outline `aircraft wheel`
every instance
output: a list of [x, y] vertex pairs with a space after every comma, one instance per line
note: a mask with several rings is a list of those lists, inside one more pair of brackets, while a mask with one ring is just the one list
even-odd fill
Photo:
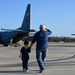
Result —
[[4, 44], [4, 45], [2, 46], [7, 47], [9, 46]]

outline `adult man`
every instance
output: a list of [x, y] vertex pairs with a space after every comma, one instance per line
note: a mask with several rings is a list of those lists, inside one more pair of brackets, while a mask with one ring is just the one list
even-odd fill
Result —
[[40, 69], [39, 73], [42, 73], [43, 69], [44, 71], [45, 61], [46, 55], [48, 48], [48, 34], [49, 36], [52, 32], [48, 29], [42, 24], [40, 26], [40, 30], [37, 32], [35, 34], [30, 45], [31, 48], [32, 46], [36, 41], [36, 58]]

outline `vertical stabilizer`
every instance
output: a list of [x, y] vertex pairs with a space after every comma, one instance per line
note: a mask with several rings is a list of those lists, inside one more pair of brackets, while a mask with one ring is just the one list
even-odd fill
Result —
[[30, 30], [30, 6], [32, 5], [28, 4], [27, 7], [23, 21], [21, 28], [23, 30]]

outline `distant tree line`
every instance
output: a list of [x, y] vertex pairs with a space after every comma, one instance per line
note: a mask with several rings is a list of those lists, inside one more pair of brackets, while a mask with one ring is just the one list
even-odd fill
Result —
[[[49, 37], [48, 40], [50, 42], [62, 42], [60, 41], [67, 42], [75, 42], [75, 38], [73, 37], [61, 37], [55, 36], [57, 37]], [[25, 37], [21, 40], [25, 41], [23, 40], [27, 40], [31, 41], [33, 37], [34, 36], [27, 36], [29, 37]]]
[[61, 42], [59, 41], [68, 42], [75, 42], [75, 38], [71, 37], [49, 37], [48, 41], [51, 42]]

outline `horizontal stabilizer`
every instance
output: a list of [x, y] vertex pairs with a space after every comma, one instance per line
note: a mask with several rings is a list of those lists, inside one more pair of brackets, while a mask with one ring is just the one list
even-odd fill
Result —
[[31, 32], [35, 32], [37, 31], [33, 29], [31, 30], [29, 31]]
[[23, 32], [28, 32], [24, 30], [19, 30], [15, 29], [17, 30], [13, 29], [3, 29], [3, 28], [0, 30], [8, 31], [12, 31]]
[[23, 30], [15, 29], [17, 30], [13, 29], [5, 29], [1, 28], [1, 30], [9, 31], [13, 31], [22, 32], [36, 32], [34, 29], [30, 30], [25, 30], [27, 31]]

